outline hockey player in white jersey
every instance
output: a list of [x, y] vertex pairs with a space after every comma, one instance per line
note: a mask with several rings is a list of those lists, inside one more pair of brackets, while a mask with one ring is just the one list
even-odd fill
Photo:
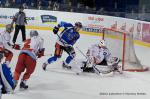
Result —
[[30, 39], [25, 40], [24, 43], [23, 48], [22, 48], [20, 53], [18, 59], [15, 70], [13, 77], [15, 82], [16, 82], [16, 86], [18, 81], [19, 80], [22, 73], [24, 72], [24, 74], [22, 78], [21, 77], [20, 88], [25, 89], [29, 88], [28, 87], [28, 84], [27, 86], [26, 82], [30, 77], [33, 72], [34, 72], [36, 65], [37, 61], [36, 60], [41, 57], [44, 56], [44, 51], [45, 49], [43, 47], [44, 40], [43, 38], [39, 36], [38, 32], [35, 30], [31, 30], [30, 33]]
[[118, 69], [119, 58], [115, 57], [112, 57], [112, 56], [108, 48], [107, 48], [104, 40], [101, 40], [99, 44], [92, 45], [88, 50], [87, 55], [86, 53], [87, 59], [87, 61], [85, 62], [83, 62], [83, 68], [82, 66], [83, 72], [89, 72], [104, 73], [108, 73], [113, 71], [117, 71]]
[[6, 25], [5, 29], [6, 27], [5, 31], [0, 33], [0, 53], [3, 54], [4, 54], [5, 58], [6, 56], [5, 62], [8, 66], [13, 56], [13, 54], [11, 50], [13, 49], [11, 48], [18, 49], [19, 49], [19, 46], [17, 44], [13, 45], [10, 43], [11, 37], [11, 35], [10, 35], [13, 31], [14, 29], [11, 24], [10, 24]]

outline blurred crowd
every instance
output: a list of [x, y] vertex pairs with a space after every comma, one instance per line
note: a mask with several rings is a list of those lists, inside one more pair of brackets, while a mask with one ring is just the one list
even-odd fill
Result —
[[47, 9], [45, 8], [52, 10], [54, 9], [52, 8], [56, 8], [59, 4], [59, 2], [58, 1], [60, 0], [56, 1], [57, 0], [53, 1], [55, 0], [0, 0], [0, 6], [3, 7], [12, 7], [16, 8], [20, 6], [21, 5], [23, 5], [25, 9], [34, 9], [32, 8], [37, 9]]
[[145, 15], [145, 11], [147, 11], [147, 7], [143, 6], [142, 6], [140, 11], [139, 9], [139, 0], [129, 0], [128, 2], [124, 2], [127, 0], [0, 0], [0, 7], [7, 8], [18, 8], [21, 4], [26, 9], [34, 9], [45, 10], [62, 11], [72, 12], [85, 13], [96, 14], [107, 15], [121, 17], [126, 17], [136, 19], [145, 20], [149, 19], [148, 21], [150, 20], [149, 15], [149, 13]]
[[81, 2], [77, 2], [75, 3], [70, 1], [72, 0], [0, 0], [0, 7], [1, 7], [5, 8], [4, 7], [8, 8], [11, 7], [16, 8], [20, 6], [20, 5], [24, 5], [22, 6], [26, 9], [32, 9], [47, 10], [62, 11], [76, 12], [89, 13], [95, 13], [96, 9], [95, 7], [93, 8], [88, 7], [90, 6], [86, 6]]

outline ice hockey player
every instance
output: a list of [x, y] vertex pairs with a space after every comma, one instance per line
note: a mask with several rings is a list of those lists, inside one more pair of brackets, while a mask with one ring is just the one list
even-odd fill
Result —
[[15, 86], [14, 81], [13, 79], [11, 70], [7, 64], [1, 64], [1, 62], [3, 58], [3, 54], [1, 52], [0, 54], [0, 91], [1, 93], [0, 94], [7, 94], [12, 93]]
[[[68, 53], [69, 56], [66, 59], [63, 63], [63, 65], [62, 63], [63, 68], [71, 69], [71, 66], [69, 66], [69, 63], [74, 59], [75, 55], [75, 51], [73, 47], [73, 46], [80, 37], [79, 31], [82, 27], [82, 26], [81, 22], [76, 22], [74, 26], [70, 23], [65, 22], [61, 22], [56, 26], [55, 26], [53, 30], [54, 34], [56, 34], [58, 37], [58, 39], [55, 45], [55, 51], [54, 56], [50, 57], [43, 65], [42, 68], [43, 66], [43, 70], [46, 70], [47, 65], [53, 63], [51, 62], [58, 61], [56, 60], [62, 56], [62, 54], [63, 50]], [[59, 28], [62, 28], [60, 27], [64, 27], [64, 29], [60, 34], [60, 35], [57, 34], [59, 30]]]
[[10, 42], [11, 38], [11, 34], [10, 36], [11, 33], [14, 29], [11, 24], [7, 24], [5, 28], [6, 28], [4, 32], [0, 33], [0, 53], [3, 54], [4, 54], [5, 58], [6, 56], [5, 62], [8, 66], [11, 60], [12, 60], [13, 54], [11, 50], [12, 50], [12, 48], [19, 50], [17, 49], [19, 49], [19, 45], [15, 44], [13, 46]]
[[25, 40], [23, 47], [21, 50], [20, 54], [19, 55], [17, 63], [15, 69], [14, 75], [13, 77], [16, 84], [16, 86], [20, 77], [21, 73], [25, 71], [25, 72], [22, 79], [21, 78], [20, 87], [22, 89], [27, 89], [28, 87], [28, 85], [26, 83], [28, 79], [29, 79], [31, 75], [34, 71], [36, 66], [36, 62], [37, 58], [39, 58], [43, 56], [44, 56], [44, 51], [45, 49], [43, 47], [44, 39], [40, 37], [37, 31], [35, 30], [31, 30], [30, 33], [30, 39]]
[[118, 71], [118, 64], [120, 61], [120, 59], [116, 57], [112, 57], [112, 56], [108, 48], [106, 47], [105, 40], [100, 40], [99, 44], [92, 45], [88, 50], [86, 57], [87, 55], [87, 61], [83, 62], [83, 68], [82, 66], [83, 72], [87, 72], [102, 73], [107, 73], [115, 71]]

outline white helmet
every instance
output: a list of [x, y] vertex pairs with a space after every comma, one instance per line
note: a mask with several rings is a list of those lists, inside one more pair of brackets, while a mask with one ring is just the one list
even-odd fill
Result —
[[30, 37], [38, 36], [38, 32], [35, 30], [31, 30], [30, 33]]
[[100, 46], [106, 46], [105, 41], [106, 40], [100, 40], [99, 45]]
[[14, 29], [12, 25], [10, 24], [8, 24], [4, 27], [7, 29], [5, 30], [9, 32], [9, 33], [13, 31]]

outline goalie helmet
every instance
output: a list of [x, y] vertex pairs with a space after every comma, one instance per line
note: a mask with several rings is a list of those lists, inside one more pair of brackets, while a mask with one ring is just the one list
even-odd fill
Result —
[[14, 30], [13, 26], [10, 24], [7, 24], [5, 27], [7, 32], [8, 31], [10, 33]]
[[38, 36], [38, 32], [35, 30], [31, 30], [30, 33], [30, 37]]
[[99, 44], [100, 48], [102, 46], [106, 46], [105, 41], [106, 40], [100, 40]]

